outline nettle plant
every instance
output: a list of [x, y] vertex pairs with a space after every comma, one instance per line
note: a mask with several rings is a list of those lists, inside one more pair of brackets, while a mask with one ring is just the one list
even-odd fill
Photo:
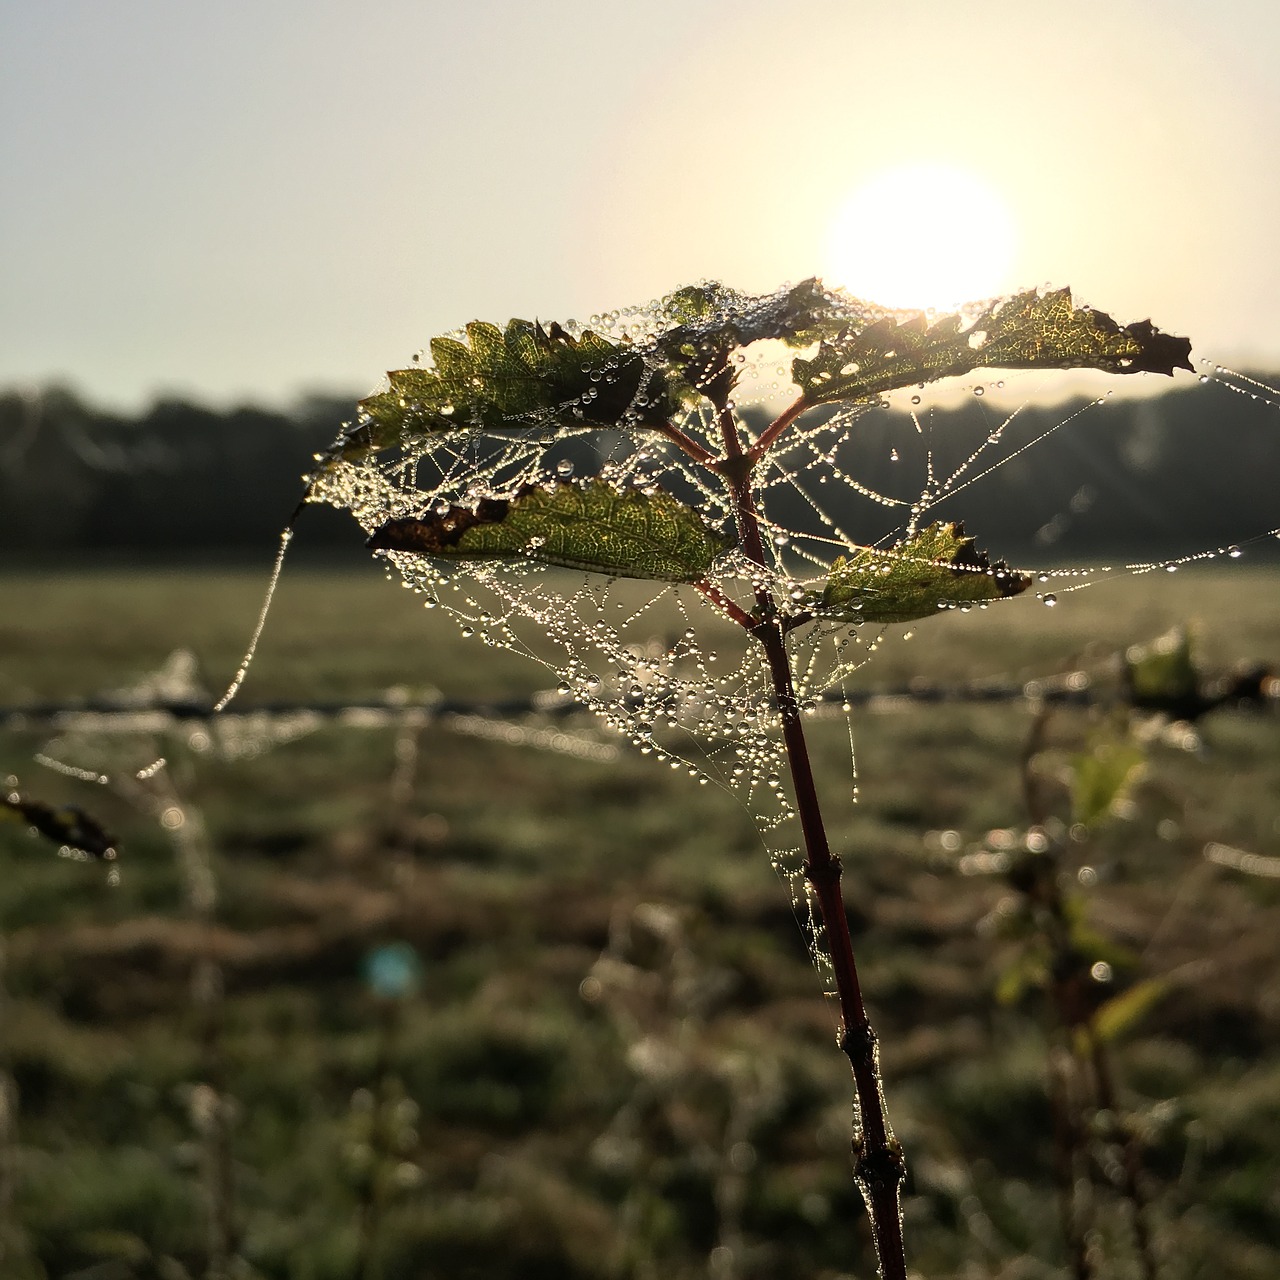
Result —
[[[853, 1174], [868, 1209], [883, 1276], [905, 1280], [900, 1198], [906, 1162], [890, 1125], [841, 890], [841, 863], [829, 846], [806, 742], [804, 715], [866, 659], [868, 630], [1015, 597], [1031, 585], [1030, 577], [984, 555], [958, 522], [926, 522], [931, 508], [958, 489], [998, 431], [949, 477], [931, 475], [890, 545], [858, 546], [840, 528], [851, 493], [893, 507], [845, 471], [836, 449], [887, 393], [989, 369], [1097, 369], [1120, 375], [1189, 369], [1189, 342], [1073, 304], [1069, 291], [1033, 291], [937, 318], [879, 310], [811, 279], [769, 295], [746, 295], [712, 282], [687, 287], [646, 306], [563, 324], [512, 320], [503, 328], [478, 321], [430, 343], [430, 360], [389, 373], [387, 389], [367, 399], [310, 479], [306, 499], [349, 510], [406, 583], [485, 643], [526, 654], [553, 670], [562, 697], [577, 701], [649, 754], [743, 795], [808, 922], [813, 956], [838, 1003], [856, 1094]], [[768, 425], [747, 403], [783, 403]], [[665, 618], [669, 640], [650, 639]]]

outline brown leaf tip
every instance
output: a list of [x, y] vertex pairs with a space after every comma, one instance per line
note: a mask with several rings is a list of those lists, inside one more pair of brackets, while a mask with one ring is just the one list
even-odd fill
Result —
[[963, 521], [954, 522], [953, 530], [958, 542], [958, 547], [950, 567], [958, 575], [977, 573], [990, 577], [997, 583], [1001, 598], [1009, 598], [1021, 594], [1030, 586], [1031, 578], [1027, 575], [1011, 568], [1004, 560], [991, 561], [987, 552], [977, 547], [975, 538], [965, 534]]
[[1190, 359], [1191, 343], [1189, 339], [1161, 332], [1149, 319], [1129, 324], [1125, 329], [1139, 343], [1139, 353], [1133, 360], [1129, 372], [1151, 372], [1171, 376], [1176, 369], [1195, 372]]
[[502, 499], [483, 499], [474, 507], [453, 506], [443, 513], [434, 513], [421, 518], [395, 518], [387, 520], [369, 537], [366, 544], [371, 550], [396, 551], [430, 555], [455, 547], [468, 530], [477, 526], [498, 523], [505, 519], [510, 503]]

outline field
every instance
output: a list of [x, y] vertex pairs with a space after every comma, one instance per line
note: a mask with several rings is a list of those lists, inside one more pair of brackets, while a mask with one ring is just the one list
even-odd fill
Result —
[[[0, 1273], [7, 1277], [526, 1278], [871, 1276], [875, 1261], [849, 1168], [851, 1082], [794, 907], [741, 800], [627, 750], [604, 760], [594, 722], [486, 712], [485, 720], [398, 716], [119, 724], [10, 722], [0, 732], [0, 770], [25, 797], [81, 804], [120, 836], [112, 866], [66, 858], [16, 824], [0, 824], [1, 1054], [12, 1103], [0, 1119]], [[1146, 1214], [1162, 1275], [1268, 1280], [1280, 1272], [1280, 882], [1206, 859], [1208, 845], [1260, 856], [1255, 873], [1280, 851], [1280, 742], [1275, 711], [1216, 710], [1187, 732], [1137, 720], [1117, 704], [1116, 654], [1186, 622], [1199, 662], [1212, 675], [1242, 660], [1277, 661], [1280, 571], [1234, 568], [1127, 579], [1038, 604], [947, 616], [889, 636], [858, 678], [864, 688], [1041, 678], [1087, 669], [1103, 706], [1052, 709], [1033, 765], [1022, 766], [1034, 713], [1027, 702], [885, 702], [854, 713], [860, 800], [854, 806], [845, 718], [813, 719], [815, 756], [884, 1064], [890, 1114], [909, 1159], [908, 1258], [919, 1276], [1016, 1279], [1066, 1274], [1054, 1171], [1062, 1150], [1047, 1088], [1070, 1045], [1037, 989], [1013, 989], [1027, 942], [1008, 927], [1018, 888], [985, 854], [1023, 839], [1029, 777], [1051, 813], [1068, 818], [1071, 762], [1101, 735], [1143, 748], [1143, 775], [1110, 816], [1076, 840], [1062, 874], [1109, 963], [1106, 995], [1160, 978], [1159, 998], [1110, 1045], [1117, 1104], [1075, 1146], [1099, 1276], [1137, 1276], [1116, 1133], [1140, 1154]], [[204, 572], [0, 578], [0, 707], [75, 700], [114, 691], [189, 693], [193, 678], [216, 696], [234, 670], [260, 601], [261, 574]], [[447, 698], [497, 703], [546, 686], [540, 667], [480, 646], [371, 569], [363, 574], [286, 573], [255, 667], [235, 707]], [[99, 785], [41, 766], [37, 753], [116, 780]], [[168, 767], [142, 782], [132, 775], [161, 755]]]

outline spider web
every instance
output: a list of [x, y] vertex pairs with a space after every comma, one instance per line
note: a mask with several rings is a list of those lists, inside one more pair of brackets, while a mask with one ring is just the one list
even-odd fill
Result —
[[[763, 568], [735, 549], [718, 557], [712, 573], [721, 608], [696, 586], [620, 578], [547, 566], [530, 559], [434, 558], [395, 550], [384, 553], [390, 572], [479, 643], [524, 655], [547, 669], [563, 698], [581, 705], [606, 730], [698, 782], [732, 791], [750, 812], [805, 924], [816, 964], [825, 972], [820, 930], [804, 877], [780, 734], [781, 722], [762, 648], [723, 615], [725, 598], [749, 611], [758, 591], [768, 591], [783, 615], [804, 613], [836, 558], [858, 544], [847, 530], [859, 509], [879, 512], [889, 530], [875, 546], [885, 574], [905, 555], [903, 545], [937, 508], [1103, 402], [1102, 398], [1068, 413], [1034, 438], [1010, 448], [1006, 442], [1021, 409], [1006, 414], [956, 461], [941, 462], [921, 395], [912, 393], [910, 415], [924, 446], [924, 477], [910, 498], [872, 487], [857, 475], [857, 427], [878, 405], [863, 403], [810, 415], [763, 457], [753, 476], [766, 562]], [[468, 426], [411, 440], [390, 451], [343, 461], [341, 438], [312, 478], [307, 500], [332, 504], [351, 513], [370, 536], [390, 520], [437, 515], [557, 484], [599, 477], [617, 490], [664, 491], [696, 509], [708, 526], [737, 546], [729, 483], [665, 438], [638, 430], [577, 426], [594, 392], [561, 405], [504, 420], [499, 429]], [[884, 626], [813, 620], [788, 632], [786, 641], [798, 698], [806, 714], [829, 706], [850, 713], [844, 686], [877, 648]], [[782, 343], [765, 340], [739, 353], [733, 408], [748, 438], [776, 411], [790, 372]], [[1176, 568], [1193, 560], [1240, 554], [1234, 546], [1195, 552], [1178, 559], [1033, 572], [1035, 595], [1045, 604], [1107, 577]], [[657, 303], [563, 326], [576, 339], [588, 330], [652, 358], [653, 343], [672, 323]], [[705, 403], [676, 420], [679, 431], [714, 455], [721, 447], [719, 423]], [[1269, 398], [1268, 388], [1216, 367], [1212, 375], [1245, 394]], [[641, 378], [634, 408], [638, 423], [648, 378]], [[978, 398], [1003, 380], [968, 388]]]

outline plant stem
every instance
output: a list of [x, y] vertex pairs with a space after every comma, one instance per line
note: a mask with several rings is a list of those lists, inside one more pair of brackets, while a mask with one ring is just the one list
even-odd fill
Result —
[[760, 460], [775, 441], [808, 406], [802, 395], [784, 410], [764, 431], [746, 453], [754, 464]]
[[1047, 1058], [1047, 1088], [1054, 1128], [1055, 1178], [1057, 1186], [1060, 1227], [1070, 1263], [1073, 1280], [1091, 1280], [1091, 1271], [1079, 1198], [1077, 1194], [1077, 1167], [1081, 1150], [1078, 1118], [1073, 1104], [1071, 1075], [1074, 1059], [1067, 1047], [1056, 1049], [1051, 1045]]
[[733, 621], [747, 631], [753, 631], [757, 621], [715, 584], [705, 580], [693, 584], [712, 604]]
[[[1051, 1054], [1048, 1084], [1062, 1151], [1058, 1173], [1064, 1208], [1061, 1212], [1064, 1234], [1077, 1280], [1087, 1280], [1092, 1273], [1076, 1193], [1075, 1159], [1083, 1150], [1083, 1139], [1099, 1116], [1108, 1117], [1105, 1138], [1120, 1150], [1121, 1176], [1112, 1180], [1129, 1207], [1137, 1256], [1143, 1280], [1158, 1280], [1159, 1266], [1148, 1219], [1149, 1207], [1143, 1182], [1142, 1157], [1136, 1137], [1122, 1119], [1107, 1049], [1096, 1031], [1093, 1014], [1082, 1006], [1077, 979], [1080, 960], [1071, 941], [1067, 905], [1058, 880], [1057, 856], [1050, 871], [1028, 895], [1038, 906], [1041, 932], [1050, 949], [1055, 977], [1050, 990], [1050, 1004], [1065, 1040], [1063, 1055], [1066, 1064], [1074, 1064], [1083, 1080], [1092, 1067], [1092, 1098], [1086, 1085], [1079, 1106], [1073, 1109], [1068, 1085], [1059, 1089]], [[1024, 803], [1033, 826], [1044, 827], [1050, 812], [1034, 764], [1046, 745], [1050, 710], [1046, 703], [1036, 711], [1023, 746], [1020, 763]]]
[[1091, 1021], [1085, 1028], [1090, 1058], [1093, 1067], [1099, 1107], [1110, 1119], [1111, 1139], [1119, 1147], [1122, 1159], [1122, 1190], [1130, 1208], [1135, 1244], [1144, 1280], [1158, 1280], [1159, 1270], [1155, 1245], [1148, 1220], [1149, 1205], [1143, 1184], [1141, 1151], [1133, 1133], [1122, 1120], [1106, 1045], [1097, 1034]]
[[782, 723], [783, 737], [806, 849], [805, 876], [818, 899], [843, 1022], [840, 1046], [850, 1061], [858, 1098], [862, 1132], [855, 1141], [854, 1173], [870, 1214], [883, 1280], [905, 1280], [906, 1271], [900, 1209], [900, 1189], [906, 1173], [903, 1152], [889, 1125], [879, 1066], [878, 1041], [865, 1010], [841, 888], [841, 862], [829, 849], [781, 630], [777, 625], [759, 628], [756, 633], [765, 649]]
[[654, 430], [675, 444], [685, 453], [696, 461], [703, 463], [710, 461], [713, 455], [699, 442], [682, 430], [674, 422], [665, 422], [655, 426]]
[[[761, 616], [749, 629], [764, 649], [781, 721], [785, 749], [806, 851], [804, 874], [818, 901], [843, 1022], [839, 1046], [851, 1062], [862, 1132], [854, 1140], [854, 1176], [868, 1210], [883, 1280], [907, 1280], [899, 1195], [906, 1167], [901, 1148], [889, 1125], [879, 1066], [878, 1041], [865, 1010], [841, 888], [841, 861], [829, 849], [784, 638], [784, 624], [771, 593], [762, 582], [754, 588]], [[754, 460], [743, 453], [733, 412], [721, 405], [719, 419], [726, 452], [720, 468], [731, 486], [740, 545], [750, 560], [767, 569], [751, 483]]]

